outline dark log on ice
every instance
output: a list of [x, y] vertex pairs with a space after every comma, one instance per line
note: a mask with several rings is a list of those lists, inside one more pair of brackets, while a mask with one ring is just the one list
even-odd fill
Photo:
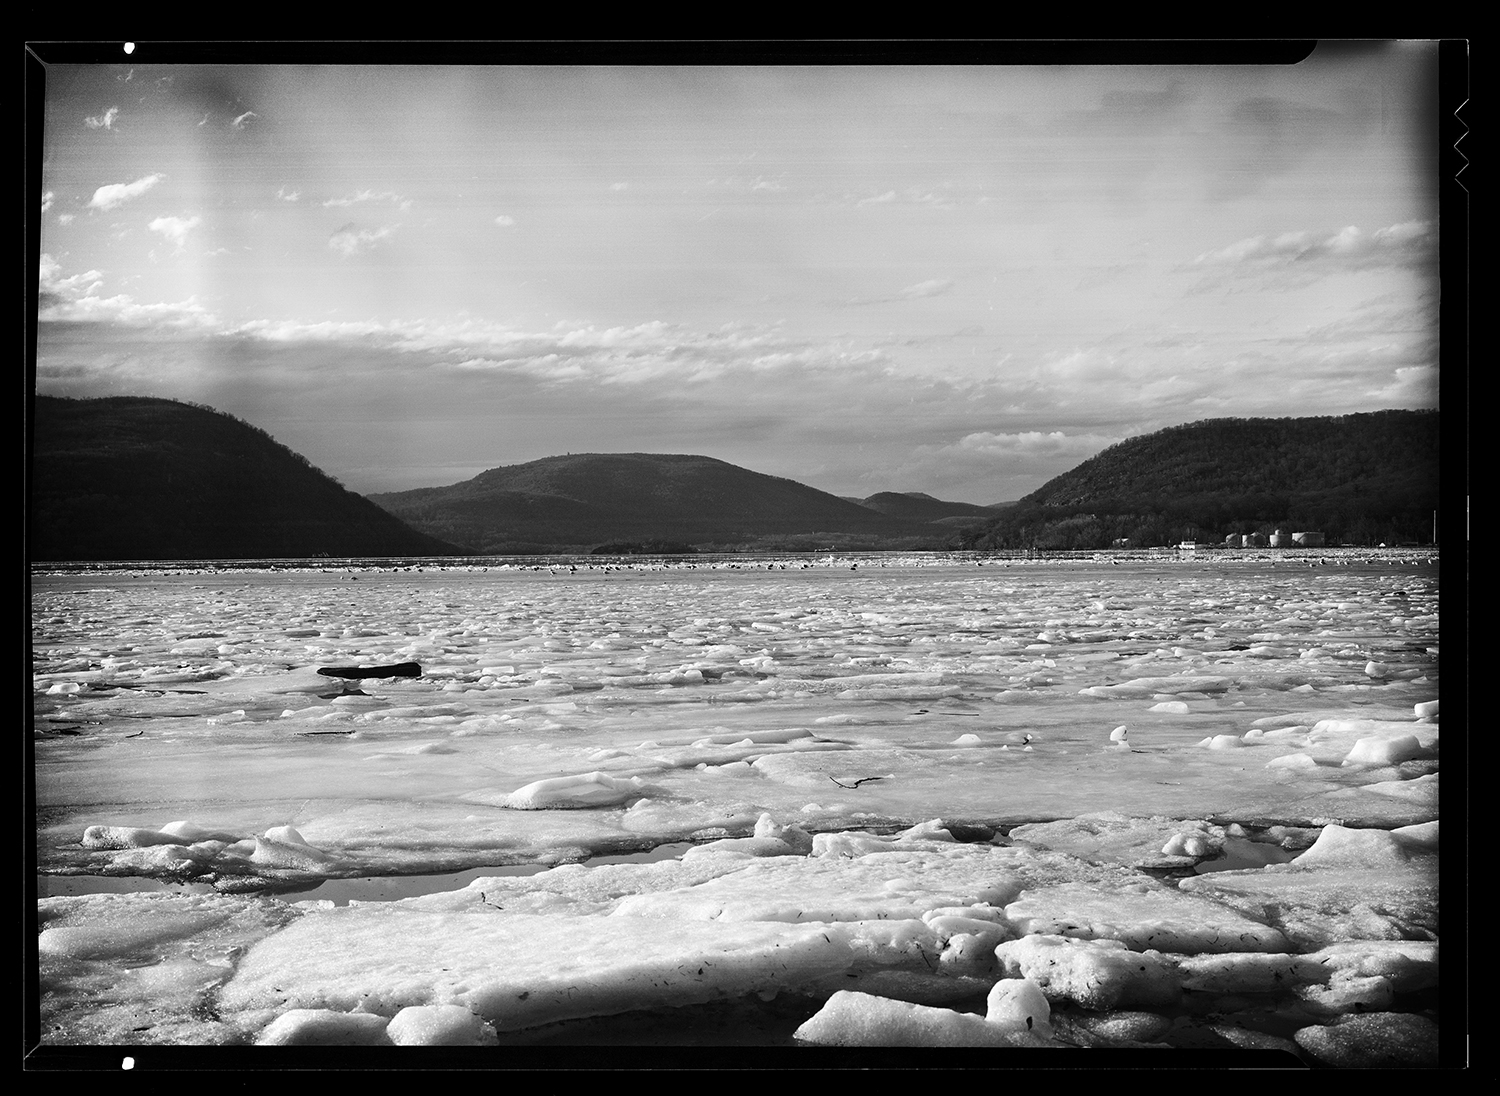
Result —
[[324, 667], [317, 670], [320, 675], [348, 679], [385, 678], [396, 677], [420, 677], [422, 672], [420, 665], [414, 662], [408, 662], [397, 664], [368, 667]]

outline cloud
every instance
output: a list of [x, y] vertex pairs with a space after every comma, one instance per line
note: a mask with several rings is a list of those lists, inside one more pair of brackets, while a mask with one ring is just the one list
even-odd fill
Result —
[[882, 352], [840, 344], [786, 336], [777, 330], [730, 325], [708, 333], [658, 321], [600, 329], [592, 326], [559, 326], [549, 331], [525, 331], [473, 320], [456, 323], [398, 322], [250, 322], [225, 333], [277, 344], [337, 344], [433, 355], [434, 368], [478, 375], [526, 377], [546, 384], [583, 383], [632, 386], [663, 380], [686, 386], [738, 377], [757, 383], [768, 376], [789, 376], [805, 382], [815, 375], [844, 378], [852, 371], [871, 374], [890, 364]]
[[55, 198], [55, 193], [51, 190], [44, 192], [41, 198], [41, 212], [44, 213], [48, 212], [52, 206]]
[[86, 117], [85, 122], [90, 129], [112, 129], [113, 124], [119, 113], [119, 108], [115, 106], [110, 106], [103, 115]]
[[139, 304], [127, 295], [101, 296], [104, 283], [102, 272], [94, 270], [66, 277], [62, 276], [60, 264], [50, 254], [42, 253], [39, 266], [39, 320], [49, 322], [110, 323], [132, 328], [156, 327], [179, 331], [190, 330], [213, 332], [219, 328], [219, 322], [193, 296], [182, 302]]
[[863, 198], [857, 201], [855, 205], [881, 204], [895, 202], [897, 198], [896, 191], [891, 190], [872, 197]]
[[58, 222], [63, 225], [69, 224], [74, 220], [76, 215], [71, 213], [58, 214]]
[[391, 235], [393, 228], [387, 225], [373, 230], [362, 228], [352, 222], [337, 230], [330, 238], [327, 246], [347, 257], [371, 249], [381, 240]]
[[628, 189], [630, 184], [627, 182], [617, 182], [610, 185], [610, 191], [619, 192]]
[[1060, 457], [1076, 458], [1080, 461], [1121, 439], [1116, 437], [1096, 435], [1069, 435], [1062, 431], [1024, 431], [1012, 433], [982, 432], [967, 434], [951, 445], [941, 447], [940, 451], [949, 455], [962, 455], [1019, 460], [1054, 459]]
[[502, 214], [495, 217], [494, 223], [502, 227], [509, 227], [514, 226], [516, 222], [512, 217]]
[[405, 211], [411, 208], [411, 200], [389, 191], [381, 192], [376, 192], [372, 190], [360, 190], [350, 196], [330, 199], [322, 204], [326, 208], [345, 208], [358, 204], [368, 202], [389, 202], [397, 206], [400, 210]]
[[1254, 272], [1289, 268], [1294, 264], [1310, 264], [1351, 269], [1406, 265], [1436, 259], [1437, 241], [1434, 226], [1430, 221], [1413, 221], [1396, 224], [1367, 234], [1352, 224], [1334, 232], [1315, 235], [1306, 231], [1288, 232], [1275, 237], [1259, 236], [1243, 239], [1220, 249], [1201, 254], [1192, 262], [1194, 267], [1225, 271], [1237, 269]]
[[288, 202], [297, 202], [300, 198], [300, 192], [294, 191], [289, 191], [284, 186], [279, 188], [276, 194], [277, 199]]
[[201, 224], [201, 218], [195, 215], [186, 219], [175, 217], [158, 217], [147, 224], [148, 229], [162, 234], [174, 243], [177, 252], [183, 251], [188, 233]]
[[153, 173], [129, 183], [119, 184], [109, 184], [98, 188], [91, 199], [87, 204], [87, 208], [108, 211], [147, 192], [166, 177], [160, 173]]
[[253, 120], [257, 120], [260, 116], [252, 111], [248, 111], [231, 120], [231, 126], [236, 129], [242, 129], [248, 126]]
[[954, 283], [950, 280], [931, 279], [909, 286], [899, 291], [898, 296], [907, 299], [917, 299], [935, 296], [947, 292], [953, 288]]
[[824, 302], [831, 307], [859, 307], [922, 299], [936, 296], [949, 292], [954, 286], [954, 281], [947, 279], [929, 279], [903, 288], [895, 292], [877, 296]]

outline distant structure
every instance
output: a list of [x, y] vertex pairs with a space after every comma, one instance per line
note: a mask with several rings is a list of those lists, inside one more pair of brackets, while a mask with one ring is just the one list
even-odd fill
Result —
[[[1324, 533], [1316, 531], [1301, 531], [1288, 533], [1284, 528], [1279, 528], [1269, 536], [1260, 532], [1245, 534], [1227, 534], [1224, 540], [1224, 547], [1231, 548], [1294, 547], [1321, 547], [1326, 545]], [[1187, 548], [1191, 546], [1191, 542], [1186, 542], [1179, 547]]]

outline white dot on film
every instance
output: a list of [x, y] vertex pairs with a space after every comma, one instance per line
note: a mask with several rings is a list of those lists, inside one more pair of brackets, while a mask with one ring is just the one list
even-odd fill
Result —
[[124, 51], [127, 55], [133, 53], [136, 44], [132, 42], [126, 42], [124, 45]]
[[125, 1057], [122, 1061], [122, 1069], [127, 1070], [133, 1069], [135, 1063], [133, 1057]]

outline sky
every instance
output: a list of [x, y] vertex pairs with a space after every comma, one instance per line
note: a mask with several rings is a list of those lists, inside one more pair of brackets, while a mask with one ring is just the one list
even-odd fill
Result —
[[854, 498], [891, 489], [980, 504], [1016, 500], [1116, 441], [1202, 418], [1323, 415], [1438, 406], [1438, 117], [1436, 44], [1319, 45], [1298, 65], [152, 65], [149, 56], [47, 68], [43, 117], [36, 392], [63, 396], [150, 395], [204, 403], [255, 424], [361, 494], [453, 484], [491, 468], [572, 452], [696, 453]]

